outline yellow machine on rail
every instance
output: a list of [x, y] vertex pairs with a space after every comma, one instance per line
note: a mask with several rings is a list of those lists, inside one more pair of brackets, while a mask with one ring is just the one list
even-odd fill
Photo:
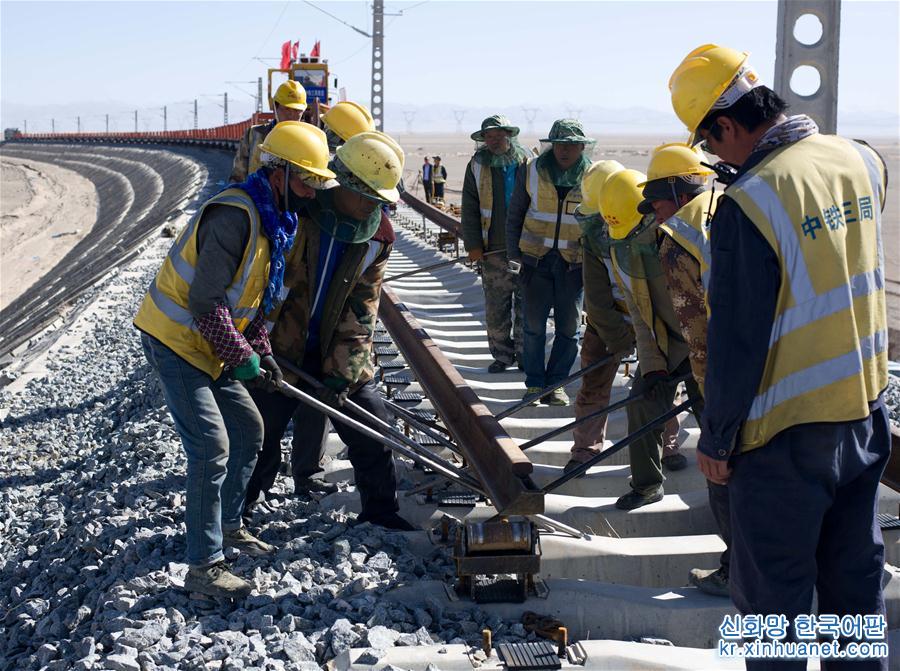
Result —
[[[306, 92], [308, 106], [301, 120], [318, 125], [319, 116], [332, 106], [332, 90], [330, 86], [329, 69], [327, 60], [302, 54], [297, 62], [291, 64], [287, 69], [275, 68], [268, 68], [268, 93], [269, 109], [274, 109], [274, 102], [273, 97], [279, 85], [288, 80], [293, 80], [299, 82]], [[333, 85], [337, 85], [336, 78]]]

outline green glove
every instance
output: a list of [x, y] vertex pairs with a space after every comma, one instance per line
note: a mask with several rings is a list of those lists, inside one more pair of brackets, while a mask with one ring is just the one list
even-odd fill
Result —
[[254, 352], [249, 359], [240, 365], [232, 369], [231, 375], [233, 379], [243, 381], [256, 379], [260, 374], [260, 358], [258, 354]]

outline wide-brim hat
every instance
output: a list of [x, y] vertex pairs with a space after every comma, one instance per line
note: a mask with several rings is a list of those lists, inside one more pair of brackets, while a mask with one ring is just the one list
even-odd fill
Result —
[[520, 128], [512, 125], [509, 119], [502, 115], [492, 115], [483, 120], [481, 125], [481, 129], [471, 134], [471, 139], [477, 142], [484, 141], [484, 133], [489, 130], [495, 129], [509, 131], [511, 138], [516, 136], [520, 133]]
[[594, 143], [595, 139], [586, 136], [582, 124], [578, 121], [574, 119], [560, 119], [554, 122], [548, 137], [540, 140], [540, 142], [559, 143]]

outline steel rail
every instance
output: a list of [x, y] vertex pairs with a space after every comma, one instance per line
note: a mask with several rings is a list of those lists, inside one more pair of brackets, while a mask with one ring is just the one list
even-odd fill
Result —
[[454, 367], [431, 339], [415, 318], [389, 287], [383, 285], [379, 313], [381, 320], [461, 450], [472, 472], [482, 484], [498, 513], [530, 515], [544, 512], [543, 495], [529, 479], [534, 467]]

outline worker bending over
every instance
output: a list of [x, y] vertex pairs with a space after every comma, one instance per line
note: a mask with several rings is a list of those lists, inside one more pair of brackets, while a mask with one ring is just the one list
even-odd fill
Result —
[[187, 456], [186, 508], [185, 513], [188, 570], [184, 589], [216, 596], [241, 597], [251, 593], [251, 584], [231, 573], [224, 561], [223, 547], [234, 547], [254, 557], [274, 551], [274, 547], [253, 537], [240, 523], [247, 484], [263, 440], [263, 422], [243, 383], [276, 387], [282, 376], [273, 358], [263, 316], [277, 306], [283, 287], [284, 260], [297, 234], [296, 203], [313, 196], [316, 189], [330, 186], [334, 174], [327, 166], [328, 155], [324, 132], [306, 123], [289, 121], [276, 125], [261, 146], [263, 167], [249, 176], [245, 182], [230, 186], [206, 202], [175, 242], [141, 304], [133, 323], [141, 332], [142, 349], [160, 381], [165, 398]]
[[[405, 156], [393, 138], [374, 130], [355, 135], [339, 148], [331, 165], [341, 186], [335, 190], [318, 192], [315, 202], [306, 207], [310, 219], [304, 221], [288, 259], [285, 275], [286, 298], [278, 310], [269, 315], [273, 352], [323, 384], [317, 390], [285, 370], [285, 379], [337, 409], [347, 398], [385, 421], [391, 421], [373, 378], [371, 355], [383, 277], [395, 236], [389, 222], [382, 215], [381, 204], [399, 200], [398, 186]], [[348, 449], [361, 502], [360, 520], [393, 529], [410, 530], [414, 527], [397, 514], [396, 479], [391, 452], [379, 442], [337, 421], [335, 428]], [[280, 395], [253, 394], [265, 425], [265, 442], [251, 482], [248, 502], [272, 486], [281, 460], [280, 441], [299, 401]], [[295, 424], [295, 434], [306, 431], [304, 426]]]

